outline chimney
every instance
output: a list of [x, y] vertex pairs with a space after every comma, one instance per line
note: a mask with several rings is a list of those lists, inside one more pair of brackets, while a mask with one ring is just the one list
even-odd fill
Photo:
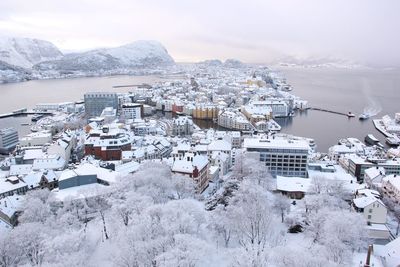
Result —
[[368, 250], [366, 261], [366, 264], [365, 262], [364, 267], [371, 267], [370, 261], [371, 255], [373, 251], [373, 245], [369, 245]]

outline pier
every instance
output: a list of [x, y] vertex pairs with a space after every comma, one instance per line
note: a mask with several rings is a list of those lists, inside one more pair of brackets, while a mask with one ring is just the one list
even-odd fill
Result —
[[9, 113], [0, 114], [0, 119], [9, 117], [20, 116], [32, 115], [36, 114], [45, 115], [53, 115], [53, 113], [51, 112], [40, 111], [28, 110], [19, 110], [17, 111], [16, 111]]
[[[311, 107], [307, 109], [311, 110], [315, 110], [329, 113], [340, 115], [342, 115], [348, 117], [348, 118], [356, 116], [354, 114], [350, 113], [346, 113], [330, 110], [322, 108], [315, 107]], [[351, 114], [353, 115], [350, 115]]]

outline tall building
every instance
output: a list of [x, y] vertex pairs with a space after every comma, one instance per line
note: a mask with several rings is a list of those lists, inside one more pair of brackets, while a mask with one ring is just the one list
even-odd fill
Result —
[[85, 106], [85, 110], [86, 114], [90, 117], [93, 117], [100, 116], [103, 110], [107, 107], [111, 107], [117, 110], [118, 110], [118, 97], [116, 93], [102, 92], [89, 92], [91, 93], [86, 93], [84, 96]]
[[305, 140], [297, 140], [282, 138], [271, 138], [265, 139], [245, 138], [243, 144], [245, 149], [250, 152], [259, 152], [260, 156], [260, 161], [264, 162], [273, 176], [306, 177], [308, 176], [308, 156], [310, 148], [309, 143]]
[[126, 104], [122, 104], [121, 110], [121, 114], [124, 118], [125, 120], [130, 119], [134, 119], [132, 120], [138, 119], [142, 119], [143, 113], [143, 106], [142, 104], [130, 103], [124, 103]]
[[19, 139], [18, 138], [18, 131], [11, 127], [9, 128], [0, 129], [0, 152], [5, 153], [7, 153], [14, 149], [18, 143]]

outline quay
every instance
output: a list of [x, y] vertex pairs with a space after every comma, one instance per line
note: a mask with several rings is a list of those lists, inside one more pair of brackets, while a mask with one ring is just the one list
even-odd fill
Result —
[[311, 107], [307, 109], [311, 110], [315, 110], [329, 113], [340, 115], [341, 115], [345, 116], [349, 118], [354, 117], [355, 115], [351, 113], [345, 113], [331, 110], [315, 107]]
[[12, 111], [14, 112], [8, 113], [0, 114], [0, 119], [9, 117], [20, 116], [32, 115], [36, 114], [43, 115], [53, 115], [53, 113], [51, 112], [39, 111], [23, 109], [19, 109], [21, 110]]

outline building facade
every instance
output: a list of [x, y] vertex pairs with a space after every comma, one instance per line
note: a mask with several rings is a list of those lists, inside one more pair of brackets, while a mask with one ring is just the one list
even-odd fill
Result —
[[273, 176], [277, 176], [304, 177], [308, 177], [308, 154], [310, 149], [309, 145], [306, 141], [302, 140], [278, 139], [268, 138], [270, 139], [266, 139], [244, 138], [244, 148], [249, 152], [258, 152], [260, 161], [264, 163]]
[[5, 128], [0, 130], [0, 152], [3, 153], [7, 153], [11, 151], [11, 150], [15, 148], [19, 141], [18, 137], [18, 133], [16, 129], [9, 127], [11, 128]]
[[94, 117], [99, 116], [106, 107], [111, 107], [118, 110], [118, 97], [116, 93], [102, 92], [89, 92], [91, 93], [86, 93], [84, 96], [85, 106], [85, 110], [86, 114], [90, 117]]
[[134, 120], [138, 119], [142, 119], [143, 115], [143, 105], [134, 103], [124, 103], [126, 104], [122, 104], [121, 110], [121, 114], [125, 120], [131, 119]]

